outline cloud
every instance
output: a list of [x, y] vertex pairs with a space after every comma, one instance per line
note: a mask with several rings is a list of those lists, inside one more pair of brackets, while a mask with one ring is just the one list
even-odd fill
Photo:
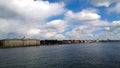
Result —
[[[67, 26], [65, 21], [61, 20], [54, 20], [45, 24], [44, 25], [46, 26], [41, 25], [43, 26], [36, 26], [36, 24], [31, 24], [34, 22], [30, 23], [23, 23], [20, 21], [16, 20], [12, 20], [0, 19], [0, 24], [3, 24], [1, 25], [0, 26], [0, 38], [21, 38], [25, 36], [28, 38], [32, 38], [43, 39], [66, 39], [64, 35], [61, 33], [65, 31], [63, 30], [65, 30]], [[39, 25], [38, 23], [37, 25]]]
[[91, 4], [98, 7], [104, 6], [105, 7], [110, 7], [111, 4], [120, 2], [120, 0], [91, 0]]
[[66, 39], [66, 38], [63, 34], [64, 30], [65, 31], [67, 27], [67, 22], [63, 20], [57, 19], [59, 20], [53, 20], [49, 22], [46, 23], [44, 28], [41, 30], [39, 31], [38, 29], [39, 35], [39, 36], [42, 40], [42, 38], [45, 39]]
[[66, 17], [71, 19], [75, 19], [81, 21], [87, 21], [96, 20], [101, 18], [101, 16], [97, 14], [97, 10], [93, 9], [85, 9], [79, 12], [75, 13], [71, 11], [69, 11], [66, 13]]
[[91, 0], [91, 4], [98, 7], [102, 6], [109, 7], [110, 6], [112, 2], [115, 2], [112, 0]]
[[[107, 7], [107, 10], [108, 12], [115, 12], [115, 13], [120, 13], [120, 10], [119, 7], [120, 7], [120, 0], [93, 0], [91, 1], [91, 4], [97, 7], [101, 7], [101, 6], [104, 6]], [[112, 5], [113, 3], [114, 5]], [[112, 6], [111, 5], [112, 5]]]
[[116, 5], [108, 9], [109, 12], [113, 12], [120, 13], [120, 8], [119, 10], [120, 4], [120, 3], [119, 1]]
[[[28, 27], [23, 26], [26, 24], [23, 24], [16, 20], [11, 20], [1, 19], [0, 17], [0, 25], [1, 23], [0, 28], [0, 38], [10, 38], [14, 37], [18, 38], [19, 37], [24, 36], [25, 32], [26, 34], [27, 28]], [[12, 36], [12, 34], [13, 34], [13, 35]]]
[[47, 23], [46, 25], [47, 29], [52, 30], [58, 32], [64, 32], [67, 26], [67, 22], [66, 22], [62, 20], [54, 20], [52, 21]]
[[99, 13], [99, 11], [95, 9], [84, 9], [84, 10], [77, 12], [68, 11], [65, 15], [66, 18], [64, 19], [68, 21], [66, 22], [70, 22], [68, 24], [68, 28], [69, 28], [71, 29], [67, 32], [66, 32], [65, 36], [70, 39], [98, 39], [94, 36], [104, 31], [105, 29], [106, 31], [109, 27], [110, 30], [109, 26], [111, 25], [110, 22], [102, 20], [100, 20], [101, 16], [97, 13]]
[[0, 1], [0, 5], [6, 7], [12, 11], [13, 11], [17, 13], [25, 18], [30, 19], [42, 19], [42, 20], [52, 16], [60, 14], [64, 12], [64, 4], [62, 3], [50, 3], [47, 1], [43, 1], [39, 0], [41, 1], [27, 0], [10, 0], [12, 1], [7, 0], [3, 1], [4, 0]]
[[2, 6], [0, 6], [0, 18], [4, 18], [8, 19], [17, 18], [18, 16], [18, 14], [10, 9], [6, 7]]
[[[85, 9], [81, 9], [83, 10], [76, 12], [71, 11], [73, 10], [67, 10], [64, 3], [58, 2], [50, 3], [49, 1], [37, 0], [36, 1], [32, 0], [0, 0], [0, 38], [20, 38], [25, 36], [28, 38], [47, 39], [91, 39], [100, 38], [104, 37], [104, 36], [108, 38], [109, 36], [111, 39], [111, 36], [114, 37], [120, 36], [120, 21], [116, 21], [110, 22], [102, 20], [101, 19], [101, 15], [99, 14], [99, 10], [91, 8]], [[93, 5], [98, 6], [106, 6], [106, 7], [110, 6], [113, 2], [113, 0], [109, 0], [101, 1], [97, 0], [99, 1], [92, 2]], [[115, 12], [119, 13], [119, 11], [118, 6], [119, 8], [119, 1], [115, 0], [114, 2], [118, 2], [115, 6], [109, 8], [111, 8], [116, 7], [110, 12]], [[62, 16], [60, 15], [64, 15], [62, 19], [58, 17], [59, 18], [49, 21], [48, 20], [48, 19], [54, 16]], [[71, 2], [70, 0], [69, 2]], [[100, 4], [101, 3], [103, 4]]]
[[[66, 10], [63, 3], [49, 3], [48, 1], [44, 1], [40, 0], [41, 1], [27, 0], [0, 0], [0, 25], [1, 23], [0, 28], [0, 38], [16, 38], [14, 37], [19, 38], [25, 36], [29, 38], [47, 38], [45, 34], [48, 34], [49, 31], [46, 29], [51, 29], [49, 28], [53, 27], [57, 29], [53, 29], [53, 31], [50, 31], [51, 35], [49, 33], [50, 37], [52, 35], [56, 37], [60, 37], [60, 35], [63, 39], [63, 36], [59, 33], [57, 33], [60, 32], [61, 32], [65, 30], [66, 26], [64, 25], [64, 21], [60, 20], [57, 20], [49, 22], [48, 23], [46, 22], [47, 18], [51, 18], [50, 17], [59, 15], [64, 13]], [[54, 30], [59, 31], [54, 33]], [[42, 32], [45, 35], [41, 35]], [[59, 25], [58, 27], [56, 26]], [[45, 24], [47, 23], [47, 25]], [[61, 29], [62, 27], [62, 31]]]
[[92, 27], [96, 27], [107, 26], [109, 25], [109, 22], [108, 21], [98, 20], [93, 20], [95, 21], [90, 21], [88, 22], [90, 26], [91, 25]]
[[56, 39], [61, 40], [62, 39], [66, 39], [64, 35], [56, 32], [46, 32], [46, 35], [45, 33], [43, 37], [45, 37], [47, 39]]
[[74, 28], [70, 31], [66, 33], [66, 37], [70, 39], [120, 39], [120, 21], [116, 21], [110, 22], [98, 20], [99, 21], [92, 21], [88, 23], [90, 24], [82, 25], [78, 26]]
[[120, 21], [113, 21], [113, 23], [110, 23], [115, 26], [120, 25]]
[[[66, 33], [66, 35], [69, 39], [88, 39], [93, 36], [91, 32], [95, 29], [91, 27], [84, 25], [86, 26], [80, 26], [75, 28], [71, 31]], [[89, 38], [87, 38], [87, 37], [88, 37]]]
[[[34, 28], [34, 24], [33, 26], [30, 26], [30, 24], [20, 22], [22, 21], [16, 20], [12, 20], [0, 19], [0, 24], [3, 24], [1, 25], [0, 26], [0, 32], [3, 33], [12, 33], [10, 32], [14, 33], [21, 34], [25, 35], [29, 29]], [[30, 27], [27, 27], [28, 26]]]
[[120, 39], [120, 21], [114, 21], [110, 23], [106, 26], [105, 25], [105, 30], [102, 32], [98, 33], [95, 37], [99, 38], [100, 39]]
[[39, 34], [40, 30], [41, 29], [30, 29], [28, 32], [28, 34], [30, 34], [34, 35]]
[[57, 39], [61, 40], [62, 39], [66, 39], [66, 38], [62, 33], [58, 33], [58, 32], [45, 29], [42, 30], [38, 31], [40, 30], [36, 31], [39, 33], [34, 35], [30, 35], [27, 37], [33, 38], [37, 38], [42, 40], [43, 38], [43, 40], [48, 39]]

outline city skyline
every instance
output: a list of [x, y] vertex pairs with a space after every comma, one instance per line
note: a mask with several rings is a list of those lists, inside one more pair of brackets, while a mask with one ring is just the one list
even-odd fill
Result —
[[119, 10], [120, 5], [120, 1], [118, 0], [1, 0], [0, 3], [0, 37], [1, 39], [10, 38], [20, 38], [24, 36], [26, 36], [26, 38], [47, 39], [62, 39], [60, 40], [69, 39], [81, 39], [79, 40], [86, 39], [118, 39], [119, 41], [120, 37], [120, 8]]

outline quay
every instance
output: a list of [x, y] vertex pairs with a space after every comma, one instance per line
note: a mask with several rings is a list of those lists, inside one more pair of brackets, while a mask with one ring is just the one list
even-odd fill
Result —
[[22, 46], [20, 47], [33, 46], [39, 46], [40, 45], [40, 41], [37, 39], [2, 39], [4, 40], [0, 40], [0, 47], [4, 48], [15, 47], [19, 47]]
[[28, 39], [24, 38], [22, 39], [4, 39], [0, 40], [0, 48], [4, 48], [15, 47], [21, 47], [32, 46], [36, 46], [49, 45], [62, 44], [76, 44], [83, 43], [87, 43], [100, 42], [99, 40], [46, 40], [32, 39]]

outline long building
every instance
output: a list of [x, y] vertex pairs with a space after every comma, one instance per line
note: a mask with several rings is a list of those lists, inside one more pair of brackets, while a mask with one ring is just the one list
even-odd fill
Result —
[[0, 47], [13, 47], [26, 46], [39, 46], [40, 44], [40, 40], [34, 39], [2, 39], [4, 40], [0, 40]]

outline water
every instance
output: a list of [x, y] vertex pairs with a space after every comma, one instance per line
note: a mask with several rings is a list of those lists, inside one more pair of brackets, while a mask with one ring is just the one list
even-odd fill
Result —
[[72, 44], [58, 45], [46, 46], [28, 47], [12, 48], [4, 49], [0, 49], [0, 68], [120, 68], [120, 42], [108, 42], [106, 43], [96, 43], [78, 44]]

